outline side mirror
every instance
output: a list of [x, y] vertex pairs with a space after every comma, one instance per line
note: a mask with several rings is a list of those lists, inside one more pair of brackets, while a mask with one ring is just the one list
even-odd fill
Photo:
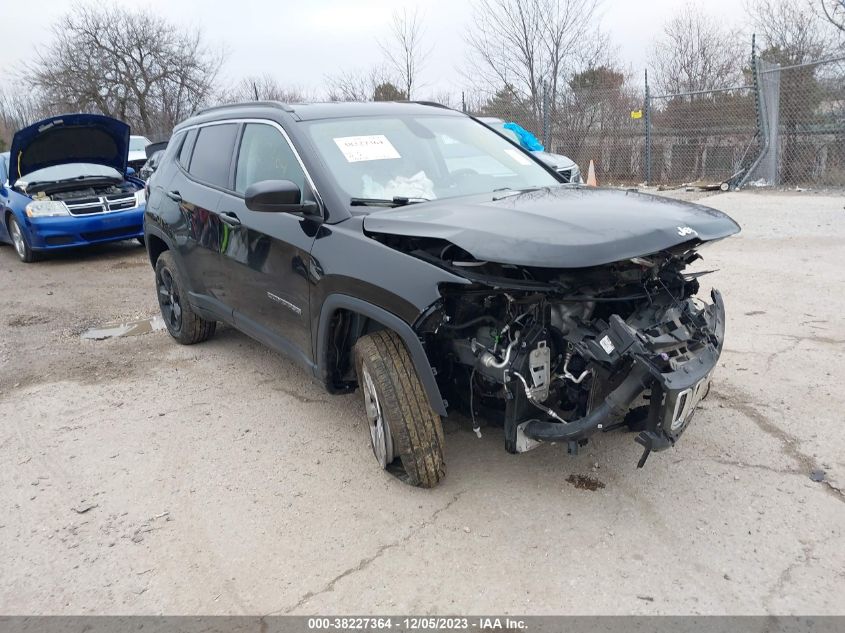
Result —
[[254, 183], [248, 186], [244, 194], [247, 208], [257, 212], [279, 212], [313, 214], [317, 211], [317, 203], [310, 201], [303, 201], [301, 191], [296, 184], [288, 180], [267, 180]]

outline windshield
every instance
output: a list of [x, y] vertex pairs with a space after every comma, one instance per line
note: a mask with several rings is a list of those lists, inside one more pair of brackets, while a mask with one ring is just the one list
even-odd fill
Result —
[[521, 142], [519, 136], [512, 130], [505, 127], [505, 122], [497, 123], [490, 124], [497, 132], [505, 136], [512, 141], [517, 144], [521, 146]]
[[129, 151], [143, 151], [150, 142], [149, 140], [144, 137], [136, 137], [132, 136], [134, 137], [130, 137], [129, 147]]
[[120, 173], [115, 169], [103, 165], [86, 163], [70, 163], [57, 165], [37, 170], [23, 176], [17, 181], [16, 186], [24, 186], [30, 183], [41, 182], [55, 182], [64, 180], [79, 179], [91, 177], [103, 177], [113, 179], [122, 180]]
[[356, 118], [319, 120], [305, 123], [317, 149], [339, 187], [353, 199], [390, 199], [397, 197], [428, 200], [485, 193], [506, 189], [518, 190], [557, 185], [558, 181], [530, 157], [485, 126], [464, 116], [429, 116], [357, 117]]

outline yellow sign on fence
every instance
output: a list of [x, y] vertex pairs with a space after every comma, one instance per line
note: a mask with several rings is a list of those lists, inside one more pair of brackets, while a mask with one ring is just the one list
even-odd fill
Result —
[[636, 111], [631, 111], [630, 115], [632, 119], [641, 119], [643, 116], [643, 111], [641, 110], [634, 110]]

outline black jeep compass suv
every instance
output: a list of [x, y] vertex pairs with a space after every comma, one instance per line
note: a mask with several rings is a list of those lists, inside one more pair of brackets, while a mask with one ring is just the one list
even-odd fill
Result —
[[740, 231], [728, 216], [706, 207], [632, 192], [561, 183], [561, 177], [532, 155], [473, 118], [432, 103], [340, 103], [293, 105], [267, 102], [206, 109], [177, 127], [150, 183], [144, 232], [162, 313], [170, 334], [183, 345], [201, 342], [212, 335], [217, 321], [225, 322], [298, 361], [333, 393], [362, 390], [375, 458], [383, 469], [395, 462], [411, 485], [435, 486], [445, 473], [441, 419], [450, 408], [465, 412], [478, 433], [482, 422], [503, 427], [505, 450], [518, 454], [545, 442], [558, 442], [574, 453], [592, 434], [627, 423], [644, 449], [641, 466], [651, 451], [671, 447], [688, 425], [699, 401], [705, 396], [723, 344], [725, 314], [720, 294], [712, 290], [710, 304], [696, 297], [701, 274], [685, 271], [702, 245]]

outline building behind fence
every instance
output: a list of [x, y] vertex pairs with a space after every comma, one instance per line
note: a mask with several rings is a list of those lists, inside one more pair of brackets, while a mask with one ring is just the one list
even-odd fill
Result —
[[561, 89], [553, 100], [547, 93], [536, 111], [501, 91], [476, 108], [464, 108], [472, 112], [518, 122], [541, 138], [548, 151], [568, 155], [585, 169], [592, 159], [601, 184], [632, 184], [641, 183], [675, 185], [682, 183], [786, 186], [845, 186], [845, 55], [801, 64], [783, 66], [751, 55], [743, 84], [721, 89], [657, 95], [649, 85], [647, 75], [642, 87], [631, 85], [622, 75], [603, 69], [580, 74]]

